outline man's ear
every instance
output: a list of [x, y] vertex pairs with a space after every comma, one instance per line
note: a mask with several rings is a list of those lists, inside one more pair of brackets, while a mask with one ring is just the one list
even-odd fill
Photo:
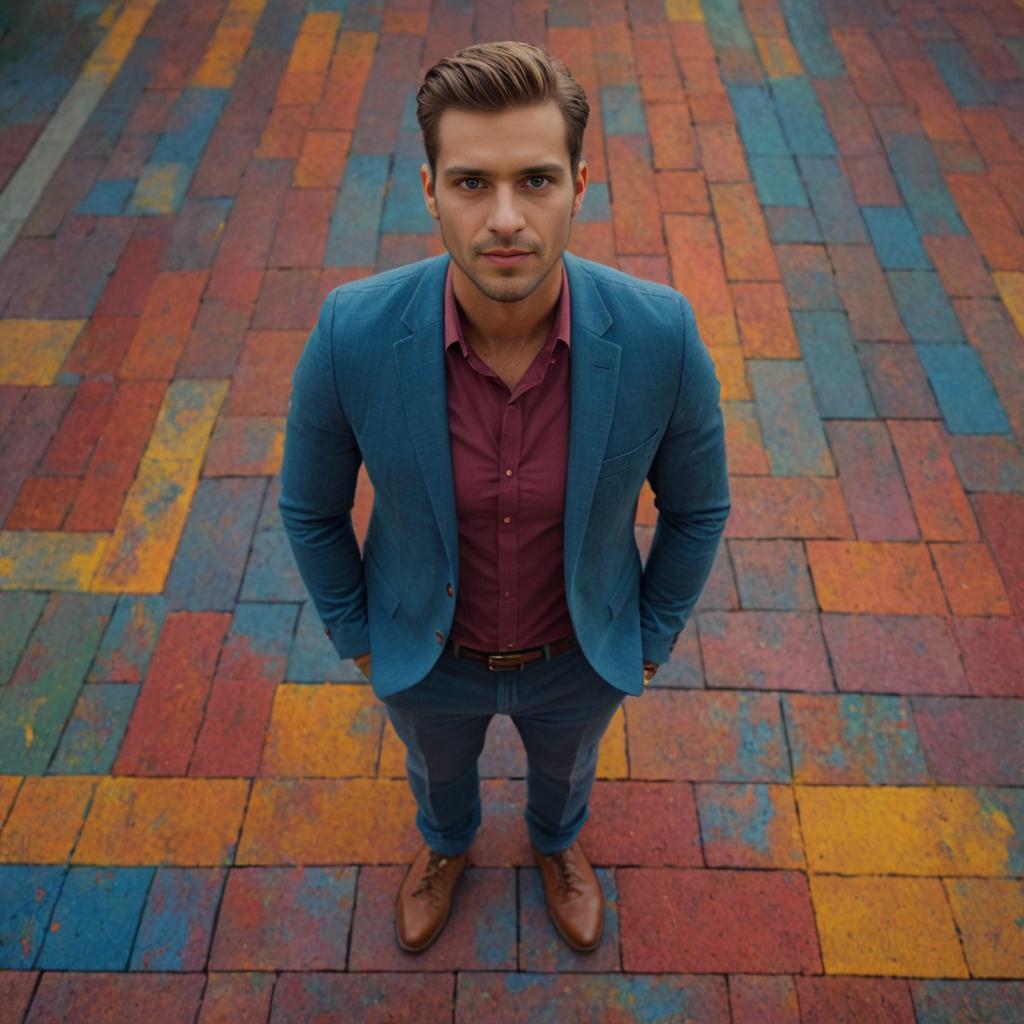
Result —
[[578, 214], [583, 202], [587, 186], [588, 176], [588, 167], [585, 161], [581, 159], [578, 168], [576, 176], [574, 180], [574, 198], [571, 216], [574, 217]]
[[436, 206], [436, 199], [433, 180], [430, 169], [429, 164], [425, 163], [421, 165], [420, 172], [423, 195], [426, 207], [431, 217], [436, 220], [439, 219]]

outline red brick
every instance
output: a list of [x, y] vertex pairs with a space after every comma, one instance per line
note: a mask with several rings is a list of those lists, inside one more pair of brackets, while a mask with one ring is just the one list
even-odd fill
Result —
[[839, 298], [835, 290], [833, 279], [833, 271], [824, 246], [816, 244], [787, 244], [776, 247], [776, 253], [783, 277], [790, 307], [795, 310], [836, 309], [839, 305]]
[[653, 169], [646, 151], [648, 141], [642, 136], [616, 135], [606, 138], [611, 188], [615, 197], [612, 208], [616, 245], [618, 253], [646, 253], [659, 254], [665, 251]]
[[1012, 610], [1000, 577], [987, 547], [983, 544], [956, 543], [952, 544], [932, 543], [930, 547], [946, 595], [954, 615], [966, 616], [1011, 615]]
[[264, 269], [279, 215], [289, 189], [293, 163], [282, 160], [253, 160], [249, 164], [232, 208], [218, 252], [213, 277], [217, 277], [217, 267], [228, 264], [234, 272], [243, 269]]
[[323, 261], [329, 227], [336, 200], [336, 188], [305, 189], [289, 190], [268, 261], [268, 268], [295, 268], [310, 267], [319, 269]]
[[310, 127], [319, 130], [351, 130], [355, 128], [357, 115], [372, 64], [377, 35], [373, 32], [345, 31], [340, 34], [332, 61], [321, 102], [315, 107]]
[[742, 145], [734, 125], [726, 123], [699, 124], [697, 131], [700, 147], [701, 166], [708, 182], [749, 182], [750, 176]]
[[821, 619], [838, 689], [849, 692], [909, 694], [916, 693], [962, 694], [968, 692], [967, 682], [958, 657], [956, 643], [947, 621], [940, 617], [888, 616], [825, 614]]
[[[616, 240], [611, 221], [591, 221], [589, 222], [575, 222], [572, 227], [572, 237], [568, 247], [571, 252], [582, 257], [613, 266], [616, 260]], [[389, 237], [384, 235], [382, 241]]]
[[25, 971], [5, 970], [0, 975], [0, 1024], [21, 1024], [34, 992], [39, 976], [38, 971]]
[[[681, 81], [677, 73], [667, 74], [640, 74], [640, 81], [641, 96], [647, 110], [647, 116], [649, 121], [658, 116], [658, 107], [665, 104], [680, 105], [686, 105], [686, 95]], [[689, 110], [687, 105], [687, 116], [689, 120]]]
[[286, 415], [291, 389], [291, 378], [307, 339], [305, 331], [248, 331], [237, 368], [234, 373], [224, 414], [232, 416]]
[[186, 774], [202, 719], [218, 656], [231, 619], [230, 614], [178, 612], [167, 617], [113, 769], [116, 774], [181, 776]]
[[926, 418], [938, 418], [939, 411], [914, 346], [898, 343], [870, 343], [857, 346], [858, 357], [863, 368], [876, 409], [881, 417]]
[[946, 179], [947, 185], [970, 232], [993, 270], [1024, 270], [1024, 239], [1013, 217], [995, 188], [984, 176], [973, 174], [947, 174]]
[[201, 727], [195, 741], [195, 750], [188, 767], [188, 776], [253, 777], [258, 773], [262, 747], [271, 713], [276, 684], [265, 679], [229, 679], [217, 678], [210, 688]]
[[991, 168], [989, 172], [989, 178], [996, 187], [1002, 200], [1011, 211], [1019, 227], [1024, 231], [1024, 187], [1021, 183], [1021, 165], [1005, 164]]
[[79, 476], [83, 474], [109, 415], [115, 389], [112, 381], [96, 379], [86, 379], [79, 384], [72, 402], [47, 450], [39, 470], [41, 474]]
[[993, 282], [986, 269], [977, 245], [969, 235], [947, 235], [943, 236], [926, 236], [922, 239], [928, 254], [935, 266], [944, 289], [950, 297], [981, 298], [995, 297], [996, 290]]
[[688, 783], [668, 782], [600, 781], [594, 785], [589, 805], [590, 813], [585, 838], [588, 857], [596, 865], [697, 866], [703, 865], [700, 830], [692, 788]]
[[762, 282], [736, 283], [731, 285], [745, 358], [751, 359], [766, 358], [787, 359], [800, 359], [801, 353], [790, 317], [786, 292], [781, 284]]
[[966, 127], [986, 164], [992, 165], [1004, 163], [1009, 164], [1024, 162], [1024, 154], [1009, 134], [999, 110], [993, 109], [966, 108], [961, 111], [961, 117]]
[[14, 505], [4, 524], [4, 529], [15, 530], [55, 531], [59, 530], [80, 489], [82, 481], [77, 478], [62, 477], [32, 476], [25, 480]]
[[721, 80], [717, 61], [712, 54], [711, 58], [693, 57], [684, 58], [681, 62], [688, 100], [695, 124], [724, 123], [734, 123], [734, 116], [730, 102]]
[[793, 789], [788, 785], [713, 783], [698, 783], [696, 787], [704, 854], [709, 867], [804, 869], [805, 865]]
[[[412, 975], [381, 973], [351, 974], [302, 970], [250, 977], [267, 979], [268, 998], [272, 986], [275, 1021], [302, 1021], [328, 1023], [355, 1014], [361, 1024], [391, 1024], [408, 1018], [411, 1012], [421, 1024], [450, 1024], [454, 1020], [455, 980], [451, 973], [423, 973]], [[246, 1024], [233, 1016], [223, 1018], [223, 1024]], [[265, 1014], [252, 1024], [262, 1024], [270, 1018]], [[220, 1017], [212, 1019], [210, 1024], [221, 1024]], [[204, 1015], [197, 1024], [208, 1024]], [[225, 998], [225, 1009], [232, 1004]], [[462, 1006], [463, 996], [460, 990], [459, 999]], [[210, 974], [211, 984], [216, 975]]]
[[669, 31], [675, 53], [681, 62], [684, 58], [690, 58], [708, 61], [713, 61], [715, 57], [715, 51], [703, 21], [679, 21], [669, 23]]
[[728, 981], [733, 1024], [800, 1024], [800, 1010], [793, 978], [783, 975], [732, 975]]
[[148, 1019], [165, 1024], [193, 1024], [198, 1011], [206, 978], [203, 973], [179, 974], [174, 973], [53, 971], [43, 973], [33, 999], [31, 1011], [26, 1020], [36, 1022], [102, 1020], [103, 1024], [138, 1024], [141, 1007]]
[[826, 427], [832, 452], [837, 466], [839, 479], [859, 540], [916, 540], [920, 535], [885, 424], [872, 421], [828, 421]]
[[296, 159], [300, 156], [303, 139], [310, 126], [312, 107], [309, 103], [290, 106], [277, 106], [273, 108], [262, 132], [254, 157], [261, 160], [281, 160]]
[[[271, 1000], [274, 989], [275, 974], [265, 972], [210, 972], [207, 976], [207, 982], [203, 995], [203, 1004], [197, 1024], [265, 1024], [269, 1017]], [[284, 975], [283, 977], [298, 977], [298, 975]], [[323, 975], [310, 975], [322, 979]]]
[[739, 340], [730, 294], [726, 279], [714, 221], [711, 217], [674, 215], [670, 214], [664, 218], [674, 283], [691, 301], [703, 339], [710, 346], [738, 344]]
[[252, 327], [258, 329], [289, 330], [309, 331], [315, 322], [319, 308], [316, 303], [319, 280], [319, 270], [309, 267], [304, 269], [268, 270], [264, 276], [252, 320]]
[[907, 981], [899, 978], [832, 977], [815, 977], [797, 976], [795, 980], [802, 1024], [837, 1024], [841, 1022], [872, 1021], [878, 1024], [914, 1024], [916, 1017]]
[[856, 340], [879, 341], [909, 341], [894, 303], [885, 278], [874, 252], [870, 246], [852, 245], [828, 246], [828, 253], [835, 271], [836, 285], [848, 313], [851, 333]]
[[971, 499], [985, 540], [989, 545], [1011, 601], [1018, 617], [1024, 620], [1024, 495], [1006, 494], [976, 494]]
[[293, 181], [294, 186], [301, 189], [339, 189], [344, 174], [351, 138], [351, 132], [326, 132], [310, 131], [303, 141], [301, 153], [294, 172]]
[[813, 79], [813, 84], [840, 154], [844, 159], [844, 167], [848, 158], [873, 158], [885, 164], [872, 120], [849, 80], [843, 77]]
[[1012, 618], [956, 618], [953, 622], [971, 692], [978, 696], [1024, 697], [1024, 629]]
[[698, 615], [698, 625], [707, 682], [710, 687], [768, 690], [830, 691], [834, 689], [817, 614], [797, 611], [742, 611], [738, 612], [705, 612]]
[[926, 135], [935, 143], [968, 138], [960, 117], [959, 108], [947, 88], [932, 60], [928, 58], [915, 59], [899, 59], [891, 61], [890, 65], [909, 106], [915, 113]]
[[944, 429], [938, 421], [922, 420], [889, 420], [888, 425], [923, 538], [927, 540], [969, 541], [978, 539], [978, 531], [970, 506], [961, 486], [950, 454], [948, 442]]
[[[621, 947], [626, 972], [817, 973], [823, 972], [806, 876], [801, 872], [785, 871], [624, 868], [617, 872]], [[651, 928], [650, 913], [652, 907], [658, 907], [658, 928]]]
[[94, 311], [94, 316], [138, 316], [142, 314], [147, 297], [160, 270], [162, 259], [169, 237], [172, 221], [171, 217], [147, 217], [142, 219], [122, 252], [115, 271], [107, 283]]
[[715, 184], [710, 185], [712, 201], [722, 240], [726, 272], [729, 280], [758, 280], [777, 281], [781, 279], [760, 207], [753, 185], [749, 183]]
[[903, 97], [898, 84], [890, 72], [888, 64], [876, 48], [867, 29], [854, 28], [835, 28], [832, 33], [833, 39], [843, 58], [847, 72], [863, 102], [869, 105], [889, 105], [903, 103]]
[[853, 537], [853, 531], [841, 490], [837, 479], [802, 477], [738, 477], [731, 481], [732, 511], [725, 530], [726, 537], [747, 538], [794, 538], [827, 537], [836, 538]]
[[739, 602], [727, 543], [720, 544], [715, 556], [710, 573], [696, 607], [698, 611], [713, 610], [722, 610], [731, 611], [739, 608]]
[[222, 379], [232, 375], [237, 364], [252, 316], [253, 303], [217, 299], [207, 296], [202, 303], [176, 371], [178, 377], [194, 377], [210, 379]]
[[851, 184], [856, 202], [862, 206], [902, 206], [902, 196], [889, 168], [886, 158], [880, 154], [843, 157], [842, 166]]
[[926, 546], [922, 544], [882, 542], [812, 540], [807, 542], [808, 559], [820, 607], [825, 611], [877, 614], [944, 615], [948, 609]]
[[624, 272], [639, 278], [657, 282], [671, 287], [671, 274], [667, 256], [651, 256], [635, 255], [633, 256], [621, 256], [617, 261], [619, 268]]
[[65, 524], [65, 530], [72, 531], [113, 530], [124, 498], [132, 482], [164, 396], [167, 384], [162, 381], [127, 381], [119, 385], [112, 404], [109, 417], [91, 459], [79, 494]]
[[196, 197], [235, 197], [242, 185], [244, 174], [259, 140], [260, 133], [258, 129], [240, 130], [228, 130], [222, 121], [215, 130], [206, 148], [189, 188], [189, 195]]
[[676, 169], [693, 170], [700, 165], [697, 153], [697, 146], [688, 108], [685, 104], [665, 104], [653, 109], [648, 109], [647, 118], [653, 155], [654, 166], [657, 170]]
[[710, 214], [711, 210], [704, 173], [698, 171], [667, 171], [656, 173], [656, 180], [660, 206], [663, 213], [685, 213]]

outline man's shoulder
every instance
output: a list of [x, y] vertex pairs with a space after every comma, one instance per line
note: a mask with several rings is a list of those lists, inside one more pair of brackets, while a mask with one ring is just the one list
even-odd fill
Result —
[[376, 309], [383, 303], [399, 302], [411, 296], [425, 274], [436, 269], [447, 259], [446, 254], [427, 258], [344, 283], [333, 288], [327, 295], [327, 301], [358, 305], [362, 301]]
[[597, 287], [603, 299], [614, 316], [626, 314], [643, 319], [678, 321], [682, 311], [688, 304], [684, 295], [671, 286], [635, 276], [626, 272], [599, 262], [573, 255], [569, 258], [579, 272], [588, 275]]

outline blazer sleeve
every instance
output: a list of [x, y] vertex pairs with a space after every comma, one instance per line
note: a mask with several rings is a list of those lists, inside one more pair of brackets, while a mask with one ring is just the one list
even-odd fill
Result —
[[295, 370], [286, 427], [279, 507], [298, 569], [336, 651], [343, 658], [353, 657], [370, 650], [362, 562], [352, 525], [351, 512], [362, 456], [352, 429], [343, 412], [336, 383], [334, 349], [335, 295], [333, 291], [325, 300]]
[[684, 627], [710, 573], [731, 506], [730, 502], [723, 418], [720, 405], [720, 387], [712, 360], [699, 334], [690, 302], [680, 296], [684, 327], [682, 368], [674, 411], [648, 474], [658, 513], [654, 537], [643, 574], [640, 605], [643, 659], [655, 662], [667, 661], [680, 632]]

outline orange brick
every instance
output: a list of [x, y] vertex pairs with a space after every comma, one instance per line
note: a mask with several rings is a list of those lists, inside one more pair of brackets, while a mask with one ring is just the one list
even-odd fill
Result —
[[687, 96], [694, 122], [698, 125], [713, 123], [734, 123], [735, 120], [730, 101], [720, 78], [717, 59], [687, 58], [681, 61]]
[[429, 21], [429, 11], [405, 11], [389, 7], [385, 9], [382, 31], [390, 33], [404, 33], [421, 36], [426, 35]]
[[856, 341], [905, 341], [909, 340], [872, 247], [864, 245], [828, 245], [828, 254], [835, 272], [835, 283], [849, 316], [851, 333]]
[[739, 338], [730, 294], [726, 280], [714, 222], [711, 217], [668, 214], [664, 218], [670, 258], [675, 286], [689, 298], [695, 311], [702, 336], [708, 345], [738, 345]]
[[701, 165], [709, 182], [745, 182], [750, 180], [750, 176], [741, 142], [734, 126], [728, 123], [698, 124], [697, 131], [700, 148]]
[[731, 483], [732, 511], [726, 526], [725, 537], [748, 539], [771, 538], [853, 538], [854, 532], [837, 478], [793, 477], [737, 477]]
[[30, 776], [25, 778], [10, 815], [0, 834], [0, 863], [59, 864], [67, 861], [76, 841], [96, 784], [96, 778], [53, 776]]
[[890, 615], [946, 615], [947, 606], [926, 545], [916, 543], [809, 540], [807, 544], [808, 559], [820, 607], [823, 611]]
[[574, 221], [569, 248], [571, 252], [584, 258], [611, 265], [616, 262], [616, 247], [612, 223], [605, 221], [594, 221], [584, 222]]
[[935, 420], [889, 420], [888, 425], [923, 539], [953, 541], [978, 539], [978, 527], [954, 466], [943, 427]]
[[710, 214], [711, 210], [704, 173], [700, 170], [690, 171], [670, 171], [657, 172], [656, 179], [660, 206], [663, 213], [683, 213]]
[[870, 33], [865, 29], [852, 29], [836, 28], [831, 32], [836, 45], [843, 57], [847, 72], [863, 102], [870, 105], [900, 104], [904, 99], [899, 87], [889, 70], [885, 61], [873, 43]]
[[649, 75], [672, 76], [676, 74], [676, 67], [671, 40], [663, 34], [646, 36], [634, 35], [632, 42], [633, 53], [638, 67], [642, 73]]
[[726, 272], [729, 280], [780, 280], [780, 274], [753, 185], [749, 183], [712, 184], [710, 188], [713, 206], [722, 237]]
[[661, 254], [665, 251], [654, 175], [646, 151], [646, 140], [641, 136], [620, 135], [607, 137], [607, 147], [610, 179], [613, 198], [612, 209], [616, 247], [619, 253]]
[[782, 284], [766, 283], [739, 283], [731, 285], [745, 358], [801, 358], [801, 353], [789, 312], [786, 293]]
[[984, 176], [972, 174], [948, 174], [946, 182], [963, 218], [981, 251], [993, 270], [1024, 270], [1024, 240], [1010, 212], [993, 186]]
[[627, 273], [645, 280], [649, 280], [671, 286], [671, 274], [666, 256], [636, 255], [619, 256], [617, 263], [620, 269]]
[[943, 235], [939, 236], [924, 236], [922, 240], [929, 256], [934, 264], [944, 289], [951, 298], [988, 298], [996, 296], [996, 288], [985, 266], [976, 243], [969, 235]]
[[120, 367], [119, 376], [123, 379], [170, 379], [186, 343], [199, 306], [200, 299], [209, 274], [206, 270], [160, 272], [154, 281], [128, 351]]
[[319, 103], [323, 93], [326, 79], [326, 75], [306, 72], [287, 72], [280, 78], [275, 99], [275, 107], [292, 106], [301, 106], [312, 107]]
[[[641, 96], [646, 106], [652, 106], [659, 107], [664, 104], [686, 105], [686, 95], [681, 81], [676, 72], [671, 74], [641, 74], [640, 79]], [[649, 120], [659, 115], [659, 110], [648, 110], [648, 116]], [[687, 109], [688, 120], [690, 115]]]
[[296, 105], [294, 106], [277, 106], [271, 112], [254, 155], [256, 159], [291, 159], [300, 157], [304, 137], [310, 125], [312, 105]]
[[[766, 476], [770, 474], [770, 468], [754, 406], [751, 402], [731, 401], [723, 400], [722, 406], [725, 428], [729, 472], [737, 476], [756, 475]], [[729, 350], [717, 349], [718, 353]]]
[[316, 130], [353, 130], [371, 67], [378, 36], [376, 32], [342, 32], [330, 67], [321, 102], [314, 111], [309, 127]]
[[696, 141], [690, 119], [690, 114], [686, 105], [665, 104], [646, 112], [655, 166], [657, 170], [676, 169], [693, 170], [699, 166]]
[[702, 21], [672, 21], [669, 26], [670, 34], [675, 53], [680, 59], [689, 58], [710, 61], [715, 60], [715, 52], [705, 25]]
[[932, 543], [930, 547], [939, 575], [953, 614], [957, 616], [1007, 616], [1012, 614], [1012, 608], [998, 571], [987, 547], [981, 543]]
[[746, 375], [743, 351], [739, 346], [725, 345], [709, 346], [709, 348], [721, 386], [721, 397], [723, 401], [742, 400], [752, 399], [752, 395]]
[[59, 530], [76, 499], [82, 484], [81, 477], [49, 477], [33, 476], [24, 481], [16, 502], [4, 523], [4, 528], [10, 530], [27, 530], [48, 531]]
[[300, 155], [293, 174], [292, 184], [298, 188], [336, 188], [340, 185], [344, 172], [351, 140], [351, 132], [309, 131], [304, 138]]

